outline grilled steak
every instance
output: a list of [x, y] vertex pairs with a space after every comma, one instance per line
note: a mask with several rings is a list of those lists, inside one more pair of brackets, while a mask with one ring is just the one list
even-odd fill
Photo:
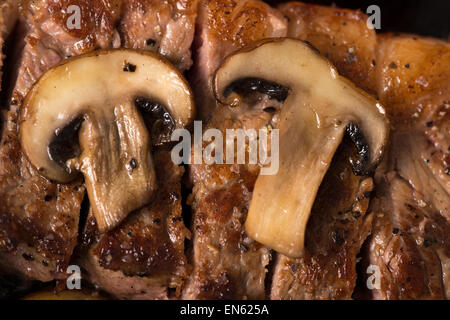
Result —
[[351, 299], [356, 282], [357, 275], [356, 270], [357, 257], [363, 243], [371, 231], [372, 221], [372, 215], [367, 212], [373, 183], [371, 178], [364, 178], [355, 176], [347, 158], [354, 152], [348, 141], [344, 141], [338, 150], [318, 192], [307, 227], [305, 242], [305, 257], [298, 259], [291, 259], [281, 254], [277, 254], [270, 299]]
[[288, 36], [309, 42], [334, 64], [340, 73], [354, 82], [358, 86], [371, 93], [376, 93], [376, 88], [374, 80], [375, 64], [375, 50], [377, 42], [375, 31], [366, 27], [367, 16], [358, 10], [351, 10], [307, 4], [298, 2], [289, 2], [278, 6], [279, 10], [289, 19], [288, 30]]
[[370, 297], [378, 299], [441, 299], [450, 297], [450, 243], [449, 239], [450, 195], [449, 161], [450, 161], [449, 109], [450, 93], [450, 45], [440, 41], [407, 36], [393, 37], [388, 35], [382, 38], [378, 55], [381, 68], [378, 72], [380, 98], [386, 106], [397, 129], [392, 134], [388, 159], [377, 175], [378, 190], [374, 207], [376, 215], [374, 229], [369, 242], [365, 264], [378, 266], [381, 272], [380, 289], [369, 292]]
[[[348, 158], [354, 152], [346, 140], [338, 150], [318, 192], [307, 227], [305, 245], [305, 257], [300, 259], [292, 259], [277, 253], [270, 298], [275, 299], [351, 299], [356, 283], [357, 275], [356, 269], [357, 257], [365, 240], [370, 233], [372, 224], [372, 215], [367, 212], [371, 192], [373, 188], [372, 178], [357, 177], [353, 173]], [[348, 77], [359, 86], [367, 90], [373, 91], [374, 85], [372, 81], [374, 70], [373, 61], [376, 42], [375, 33], [366, 26], [367, 17], [360, 12], [356, 11], [291, 2], [279, 6], [280, 10], [289, 18], [288, 35], [309, 42], [334, 63], [340, 73]]]
[[[6, 38], [12, 34], [14, 47], [2, 52], [0, 62], [2, 68], [7, 53], [9, 67], [3, 69], [10, 83], [1, 83], [5, 114], [2, 118], [0, 152], [0, 270], [15, 274], [27, 288], [31, 279], [47, 281], [66, 278], [66, 269], [71, 260], [79, 263], [92, 284], [121, 299], [348, 299], [352, 298], [389, 299], [450, 299], [450, 118], [450, 47], [448, 42], [406, 35], [377, 34], [366, 26], [367, 16], [358, 11], [293, 2], [281, 4], [274, 8], [258, 0], [105, 0], [101, 1], [87, 0], [7, 0], [0, 3], [0, 46], [4, 50]], [[260, 39], [289, 36], [309, 42], [334, 64], [340, 73], [374, 96], [385, 106], [392, 128], [387, 154], [373, 177], [356, 177], [348, 160], [357, 150], [344, 138], [321, 185], [307, 226], [304, 258], [293, 259], [274, 252], [248, 237], [243, 227], [252, 197], [252, 191], [260, 169], [258, 165], [220, 165], [194, 164], [187, 167], [192, 191], [188, 201], [192, 209], [191, 232], [184, 225], [182, 213], [181, 184], [184, 169], [171, 162], [169, 145], [153, 147], [158, 186], [155, 196], [146, 206], [130, 214], [122, 224], [105, 234], [99, 234], [93, 212], [80, 220], [80, 211], [85, 192], [83, 181], [79, 179], [69, 184], [58, 184], [41, 177], [22, 152], [18, 135], [18, 110], [28, 91], [43, 73], [64, 59], [100, 48], [129, 48], [149, 50], [162, 54], [188, 75], [195, 94], [199, 119], [207, 121], [203, 128], [218, 128], [224, 135], [227, 129], [255, 129], [277, 127], [277, 116], [281, 103], [270, 99], [268, 95], [253, 92], [234, 107], [219, 105], [213, 95], [212, 81], [215, 71], [227, 55]], [[368, 290], [368, 266], [380, 270], [380, 287]], [[69, 27], [70, 4], [80, 7], [80, 28]], [[11, 283], [0, 278], [0, 296], [10, 292]], [[185, 255], [185, 243], [192, 238], [192, 244]]]
[[194, 30], [197, 13], [198, 0], [189, 1], [183, 0], [157, 1], [135, 0], [123, 0], [123, 15], [121, 19], [119, 29], [122, 40], [122, 46], [129, 48], [144, 49], [160, 53], [171, 61], [182, 71], [189, 69], [192, 64], [190, 48], [194, 37]]

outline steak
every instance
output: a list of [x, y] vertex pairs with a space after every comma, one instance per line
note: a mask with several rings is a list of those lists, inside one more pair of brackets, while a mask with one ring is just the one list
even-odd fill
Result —
[[375, 31], [368, 28], [366, 22], [368, 17], [360, 11], [315, 5], [298, 2], [288, 2], [278, 6], [279, 10], [289, 19], [288, 30], [288, 36], [309, 42], [336, 66], [340, 74], [350, 79], [358, 86], [372, 94], [376, 93], [376, 88], [374, 80], [376, 63], [375, 58], [375, 52], [377, 41]]
[[212, 90], [212, 82], [214, 73], [224, 58], [234, 51], [259, 40], [265, 38], [286, 36], [286, 21], [279, 11], [270, 7], [261, 1], [247, 0], [227, 0], [223, 1], [209, 0], [200, 2], [198, 17], [196, 25], [196, 36], [194, 42], [194, 67], [190, 74], [190, 83], [195, 93], [195, 97], [199, 119], [208, 119], [214, 110], [216, 105]]
[[449, 176], [450, 146], [449, 116], [450, 86], [450, 47], [447, 43], [436, 40], [403, 35], [399, 36], [386, 35], [381, 40], [381, 45], [378, 54], [381, 67], [377, 74], [380, 97], [387, 107], [396, 129], [392, 132], [388, 158], [377, 174], [377, 192], [373, 210], [376, 214], [373, 233], [370, 238], [364, 260], [365, 266], [373, 265], [380, 269], [380, 288], [367, 292], [368, 297], [379, 299], [448, 299], [450, 295], [450, 280], [449, 275], [450, 255], [449, 226], [450, 210], [450, 180]]
[[356, 265], [359, 259], [358, 255], [361, 247], [371, 231], [373, 215], [367, 212], [373, 184], [372, 178], [366, 177], [358, 177], [353, 174], [348, 158], [354, 151], [350, 143], [344, 140], [343, 144], [338, 149], [331, 165], [319, 189], [306, 230], [305, 241], [305, 254], [303, 258], [293, 259], [277, 253], [270, 298], [274, 299], [351, 299], [356, 283], [357, 276]]
[[185, 0], [155, 1], [137, 0], [123, 0], [123, 12], [119, 27], [119, 31], [122, 39], [122, 46], [127, 48], [144, 49], [160, 53], [167, 58], [182, 71], [189, 69], [192, 64], [191, 53], [191, 45], [193, 41], [195, 22], [197, 15], [198, 0], [189, 1]]

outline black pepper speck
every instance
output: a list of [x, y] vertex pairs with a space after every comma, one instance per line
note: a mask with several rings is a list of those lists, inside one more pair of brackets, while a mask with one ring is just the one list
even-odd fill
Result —
[[136, 70], [136, 65], [129, 63], [125, 63], [123, 69], [124, 72], [135, 72]]

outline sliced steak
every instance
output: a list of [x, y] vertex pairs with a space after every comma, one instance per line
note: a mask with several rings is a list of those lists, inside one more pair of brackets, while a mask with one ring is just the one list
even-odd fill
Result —
[[[60, 279], [66, 276], [65, 271], [76, 243], [80, 208], [84, 193], [84, 187], [79, 180], [66, 185], [57, 185], [41, 177], [28, 161], [22, 152], [18, 139], [17, 124], [17, 110], [28, 89], [40, 75], [62, 59], [62, 54], [76, 53], [77, 49], [73, 45], [56, 40], [43, 31], [41, 26], [45, 21], [58, 22], [62, 30], [66, 22], [59, 19], [53, 11], [54, 1], [24, 1], [21, 20], [26, 22], [28, 30], [25, 39], [25, 47], [21, 56], [16, 85], [12, 98], [6, 126], [3, 131], [0, 152], [0, 197], [3, 204], [0, 216], [0, 248], [1, 264], [26, 276], [43, 281], [49, 281], [56, 278]], [[93, 49], [86, 45], [85, 50]]]
[[[98, 234], [95, 219], [90, 213], [82, 239], [83, 252], [81, 256], [81, 265], [86, 269], [89, 280], [117, 298], [126, 299], [163, 299], [179, 297], [184, 281], [187, 277], [189, 268], [184, 252], [184, 243], [186, 238], [190, 238], [190, 232], [184, 225], [181, 213], [181, 178], [184, 172], [183, 168], [177, 166], [172, 162], [169, 151], [162, 150], [153, 153], [158, 184], [158, 188], [153, 202], [147, 206], [131, 214], [126, 221], [115, 229], [105, 234]], [[173, 291], [173, 295], [169, 293], [169, 288]]]
[[[120, 38], [115, 26], [118, 22], [120, 17], [121, 1], [117, 0], [98, 1], [88, 0], [65, 0], [61, 1], [41, 0], [35, 1], [23, 0], [22, 11], [28, 30], [25, 40], [26, 44], [21, 59], [15, 91], [16, 95], [14, 98], [20, 101], [25, 96], [27, 91], [45, 71], [64, 58], [88, 52], [100, 48], [120, 47]], [[70, 5], [78, 6], [80, 10], [80, 28], [67, 23], [75, 13], [67, 10]]]
[[270, 7], [261, 1], [247, 0], [227, 0], [223, 1], [212, 0], [208, 1], [201, 1], [196, 26], [196, 37], [194, 43], [194, 68], [191, 74], [191, 84], [195, 93], [198, 115], [199, 119], [207, 119], [215, 109], [216, 105], [212, 92], [212, 77], [225, 56], [236, 50], [263, 38], [278, 37], [286, 36], [286, 21], [280, 12]]
[[[26, 30], [23, 49], [19, 57], [16, 86], [13, 92], [8, 120], [3, 136], [0, 151], [0, 197], [3, 204], [0, 219], [0, 253], [2, 262], [8, 263], [11, 268], [43, 281], [64, 277], [66, 265], [69, 261], [76, 243], [80, 208], [84, 193], [84, 188], [79, 181], [66, 185], [57, 185], [41, 177], [26, 159], [21, 150], [17, 135], [17, 116], [16, 112], [29, 89], [45, 71], [63, 59], [100, 48], [118, 48], [123, 43], [132, 47], [136, 47], [133, 43], [140, 43], [133, 32], [128, 33], [124, 31], [142, 29], [142, 21], [132, 18], [132, 10], [145, 5], [143, 9], [154, 10], [146, 7], [148, 2], [111, 0], [103, 1], [81, 0], [65, 0], [61, 1], [43, 0], [34, 1], [24, 0], [21, 7], [21, 19], [24, 23]], [[176, 2], [169, 4], [165, 1], [158, 1], [151, 4], [160, 10], [158, 14], [145, 17], [145, 21], [153, 26], [171, 24], [170, 29], [166, 30], [162, 39], [159, 52], [176, 62], [182, 68], [188, 68], [190, 58], [189, 49], [190, 45], [189, 30], [193, 35], [193, 20], [195, 16], [195, 6]], [[71, 27], [68, 21], [74, 18], [74, 12], [67, 9], [72, 4], [80, 9], [80, 27]], [[159, 233], [155, 231], [153, 243], [165, 243], [168, 234], [165, 229]], [[160, 247], [149, 244], [144, 250], [149, 256], [162, 254]], [[172, 286], [180, 286], [180, 278], [185, 277], [185, 269], [176, 272], [180, 277], [164, 281]], [[186, 29], [183, 35], [178, 33], [179, 23]], [[185, 233], [183, 228], [177, 237], [184, 239]], [[145, 237], [149, 231], [144, 228], [140, 236]], [[172, 204], [167, 204], [166, 211], [172, 211]], [[124, 33], [122, 40], [116, 26]], [[175, 239], [176, 230], [170, 236]], [[172, 224], [168, 224], [172, 229], [177, 230]], [[166, 20], [154, 22], [162, 17]], [[184, 47], [181, 54], [179, 45]], [[121, 16], [125, 22], [120, 23]], [[180, 258], [175, 254], [174, 259]]]
[[[190, 166], [190, 177], [194, 187], [190, 200], [193, 212], [193, 219], [191, 228], [194, 234], [192, 258], [194, 268], [183, 295], [183, 299], [263, 299], [265, 295], [265, 279], [270, 258], [270, 250], [247, 236], [244, 229], [244, 224], [250, 204], [253, 187], [259, 172], [259, 165], [250, 165], [202, 164]], [[262, 108], [243, 104], [238, 107], [230, 108], [223, 106], [215, 112], [207, 127], [219, 129], [225, 135], [226, 129], [240, 129], [261, 128], [270, 122], [271, 114], [262, 112]]]
[[450, 237], [450, 180], [449, 175], [450, 149], [449, 112], [450, 90], [450, 45], [441, 41], [407, 36], [394, 37], [386, 34], [382, 39], [378, 54], [380, 65], [377, 76], [381, 101], [385, 104], [395, 128], [391, 135], [391, 139], [387, 161], [377, 174], [377, 195], [373, 210], [376, 214], [374, 227], [363, 262], [365, 266], [374, 265], [378, 267], [381, 273], [380, 288], [369, 291], [369, 296], [378, 299], [437, 299], [450, 298]]
[[391, 121], [396, 127], [400, 126], [407, 128], [420, 121], [424, 112], [432, 106], [438, 106], [449, 101], [448, 97], [450, 86], [449, 76], [450, 72], [450, 44], [444, 41], [428, 38], [422, 38], [412, 35], [401, 35], [383, 34], [378, 36], [377, 61], [376, 80], [377, 90], [380, 100], [385, 106]]
[[122, 39], [122, 45], [127, 48], [144, 49], [157, 52], [168, 58], [173, 63], [182, 71], [189, 69], [192, 64], [191, 53], [190, 49], [194, 36], [195, 22], [197, 14], [198, 0], [190, 1], [179, 0], [161, 1], [131, 0], [123, 0], [123, 12], [119, 28]]

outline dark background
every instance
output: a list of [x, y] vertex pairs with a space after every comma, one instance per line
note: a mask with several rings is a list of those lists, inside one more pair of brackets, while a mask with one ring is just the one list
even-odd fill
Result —
[[[376, 32], [402, 32], [413, 33], [426, 36], [431, 36], [449, 40], [450, 32], [450, 0], [390, 0], [386, 1], [378, 0], [336, 0], [332, 1], [328, 0], [303, 0], [302, 2], [319, 4], [324, 5], [332, 5], [333, 3], [342, 8], [359, 9], [365, 13], [368, 6], [373, 5], [378, 5], [381, 10], [381, 29]], [[285, 1], [270, 0], [266, 2], [273, 4], [280, 3]]]

